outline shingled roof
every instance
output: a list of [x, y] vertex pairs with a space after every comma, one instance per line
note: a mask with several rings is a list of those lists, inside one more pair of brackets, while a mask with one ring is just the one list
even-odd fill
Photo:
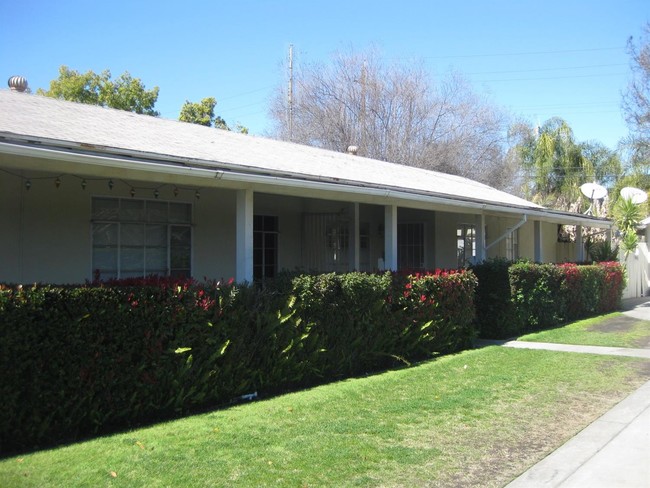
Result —
[[359, 188], [361, 194], [366, 188], [391, 190], [444, 199], [456, 204], [470, 203], [489, 204], [510, 209], [536, 212], [543, 211], [566, 215], [546, 209], [526, 200], [466, 178], [293, 143], [231, 132], [197, 125], [113, 109], [63, 101], [43, 96], [6, 90], [0, 90], [0, 142], [21, 143], [36, 141], [42, 146], [117, 157], [128, 155], [172, 165], [243, 173], [349, 185]]

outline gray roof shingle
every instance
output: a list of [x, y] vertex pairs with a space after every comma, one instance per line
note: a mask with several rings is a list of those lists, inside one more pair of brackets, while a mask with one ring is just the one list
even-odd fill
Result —
[[37, 139], [54, 146], [81, 145], [108, 154], [138, 153], [149, 159], [183, 159], [193, 166], [222, 167], [247, 172], [268, 172], [284, 174], [301, 178], [331, 181], [343, 181], [361, 186], [383, 187], [450, 198], [454, 200], [468, 200], [500, 205], [537, 209], [542, 207], [520, 198], [466, 178], [302, 145], [243, 134], [118, 110], [58, 100], [38, 95], [0, 90], [0, 137], [22, 140]]

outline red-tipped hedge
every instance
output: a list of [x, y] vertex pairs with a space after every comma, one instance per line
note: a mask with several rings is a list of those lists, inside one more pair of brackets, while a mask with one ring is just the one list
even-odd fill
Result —
[[560, 325], [570, 321], [620, 309], [625, 277], [622, 265], [616, 262], [606, 262], [589, 265], [563, 264], [539, 264], [527, 262], [512, 263], [498, 259], [472, 267], [479, 280], [476, 299], [477, 313], [477, 328], [482, 338], [507, 338], [527, 332]]
[[264, 395], [356, 375], [467, 347], [473, 335], [473, 298], [476, 281], [471, 271], [454, 273], [440, 272], [422, 276], [372, 275], [359, 273], [300, 276], [264, 287], [158, 279], [134, 280], [93, 286], [67, 287], [42, 286], [0, 288], [0, 453], [45, 446], [165, 418], [224, 403], [253, 392]]

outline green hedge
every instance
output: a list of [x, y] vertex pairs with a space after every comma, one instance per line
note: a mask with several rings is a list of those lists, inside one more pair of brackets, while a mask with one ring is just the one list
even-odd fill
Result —
[[564, 276], [560, 268], [553, 264], [537, 264], [526, 262], [512, 264], [509, 271], [511, 290], [511, 295], [516, 312], [517, 323], [525, 330], [537, 330], [547, 328], [562, 323], [566, 316], [566, 306], [568, 297], [562, 291]]
[[563, 323], [619, 309], [624, 285], [624, 268], [617, 262], [606, 262], [589, 265], [563, 264], [538, 264], [527, 262], [514, 263], [498, 260], [490, 261], [472, 267], [479, 280], [476, 299], [477, 327], [480, 337], [498, 339], [512, 337], [527, 332], [557, 326]]
[[46, 286], [0, 288], [0, 453], [41, 447], [166, 418], [226, 403], [253, 392], [265, 395], [343, 378], [458, 350], [469, 345], [473, 336], [475, 276], [470, 272], [440, 272], [419, 276], [351, 274], [304, 275], [281, 280], [273, 286], [239, 286], [232, 283], [197, 283], [152, 279], [127, 281], [99, 286], [62, 287]]
[[513, 263], [507, 260], [497, 259], [487, 261], [473, 266], [472, 270], [478, 278], [478, 285], [475, 298], [478, 334], [483, 338], [505, 338], [515, 336], [520, 330], [515, 307], [511, 297], [511, 290], [509, 268]]

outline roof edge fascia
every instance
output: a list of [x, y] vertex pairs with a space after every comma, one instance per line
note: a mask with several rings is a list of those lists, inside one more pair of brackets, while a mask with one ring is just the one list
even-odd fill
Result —
[[[0, 140], [0, 152], [18, 156], [44, 158], [103, 167], [109, 167], [144, 172], [150, 172], [245, 183], [300, 188], [354, 194], [362, 193], [369, 196], [398, 199], [421, 203], [446, 205], [483, 212], [495, 212], [520, 215], [527, 215], [542, 220], [571, 225], [577, 224], [590, 227], [611, 228], [613, 224], [609, 220], [550, 210], [540, 206], [530, 207], [489, 203], [449, 196], [443, 196], [388, 187], [379, 187], [342, 181], [332, 181], [317, 177], [308, 178], [303, 175], [289, 175], [279, 172], [273, 173], [268, 171], [263, 174], [239, 172], [231, 169], [232, 165], [225, 165], [226, 169], [201, 167], [199, 160], [196, 166], [187, 165], [189, 160], [158, 155], [148, 158], [143, 157], [143, 153], [136, 153], [132, 156], [120, 157], [109, 153], [92, 154], [59, 148], [33, 146], [22, 141], [18, 143], [7, 142]], [[152, 162], [157, 160], [166, 162]]]

